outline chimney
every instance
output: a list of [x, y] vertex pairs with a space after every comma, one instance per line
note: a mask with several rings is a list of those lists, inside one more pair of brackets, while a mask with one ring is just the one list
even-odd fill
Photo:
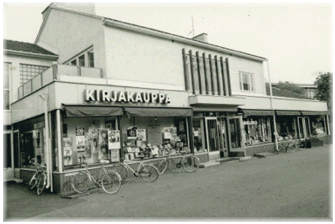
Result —
[[192, 38], [193, 40], [197, 40], [203, 42], [208, 43], [207, 34], [208, 33], [202, 33]]
[[51, 6], [55, 6], [55, 7], [67, 9], [81, 12], [91, 14], [96, 15], [95, 11], [95, 7], [94, 3], [84, 2], [86, 3], [77, 3], [59, 2], [54, 2], [49, 5]]

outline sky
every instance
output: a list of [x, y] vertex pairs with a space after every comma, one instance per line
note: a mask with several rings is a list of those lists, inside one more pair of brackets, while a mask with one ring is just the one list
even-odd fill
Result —
[[[267, 3], [231, 3], [223, 2], [205, 3], [201, 2], [165, 3], [109, 3], [101, 2], [95, 4], [97, 15], [102, 16], [168, 32], [173, 34], [193, 38], [192, 27], [194, 28], [194, 34], [207, 33], [209, 43], [263, 57], [269, 59], [271, 82], [287, 81], [299, 84], [313, 84], [319, 72], [332, 72], [333, 60], [332, 36], [333, 24], [332, 6], [329, 2], [319, 3], [285, 3], [281, 4]], [[42, 20], [42, 12], [51, 2], [40, 2], [38, 3], [3, 3], [3, 38], [8, 39], [33, 43], [38, 33]]]

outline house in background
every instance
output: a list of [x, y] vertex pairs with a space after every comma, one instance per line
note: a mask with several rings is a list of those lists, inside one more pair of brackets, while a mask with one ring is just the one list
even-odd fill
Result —
[[[12, 112], [11, 104], [18, 100], [18, 87], [32, 79], [34, 80], [34, 85], [36, 81], [35, 77], [52, 66], [53, 62], [57, 61], [58, 57], [59, 56], [35, 44], [28, 43], [10, 40], [3, 40], [3, 95], [4, 99], [3, 108], [3, 128], [4, 132], [3, 135], [4, 143], [3, 147], [4, 169], [4, 179], [7, 180], [14, 178], [14, 169], [19, 167], [18, 156], [15, 157], [14, 154], [19, 155], [19, 136], [18, 131], [13, 132], [11, 111]], [[39, 88], [31, 85], [26, 88]], [[27, 89], [24, 91], [31, 91]]]
[[[316, 136], [325, 142], [329, 141], [328, 111], [326, 103], [315, 100], [280, 96], [269, 97], [266, 92], [264, 72], [267, 62], [267, 58], [207, 43], [207, 34], [201, 34], [193, 38], [188, 38], [157, 30], [96, 15], [93, 4], [83, 5], [51, 3], [43, 12], [43, 21], [36, 39], [35, 44], [58, 54], [58, 63], [41, 74], [40, 88], [33, 88], [26, 92], [35, 81], [31, 80], [18, 87], [18, 99], [12, 103], [12, 116], [13, 130], [19, 132], [22, 143], [17, 154], [20, 168], [20, 176], [25, 182], [30, 179], [35, 168], [31, 161], [47, 161], [42, 143], [50, 140], [52, 167], [52, 190], [61, 193], [68, 193], [73, 190], [65, 185], [80, 168], [80, 163], [85, 162], [96, 165], [106, 160], [114, 162], [124, 159], [135, 168], [143, 150], [151, 151], [148, 156], [153, 164], [167, 151], [191, 150], [202, 162], [214, 162], [235, 157], [252, 156], [257, 152], [273, 152], [275, 148], [275, 138], [273, 133], [277, 132], [283, 141]], [[44, 132], [44, 110], [39, 95], [47, 93], [50, 134], [47, 141]]]
[[[298, 87], [301, 88], [303, 92], [302, 93], [305, 97], [310, 99], [314, 99], [315, 95], [316, 97], [316, 92], [317, 86], [313, 84], [297, 84], [293, 83]], [[278, 88], [277, 83], [272, 83], [272, 87]], [[299, 96], [298, 97], [299, 99]]]
[[303, 89], [303, 92], [305, 96], [309, 98], [314, 99], [314, 98], [316, 95], [317, 86], [313, 84], [295, 84], [299, 87]]

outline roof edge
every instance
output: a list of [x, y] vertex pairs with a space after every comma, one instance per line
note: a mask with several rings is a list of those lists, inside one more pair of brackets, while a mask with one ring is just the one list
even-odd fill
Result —
[[57, 55], [40, 54], [36, 53], [29, 52], [17, 51], [4, 49], [4, 54], [10, 55], [23, 56], [27, 56], [35, 58], [50, 59], [56, 60], [60, 57]]

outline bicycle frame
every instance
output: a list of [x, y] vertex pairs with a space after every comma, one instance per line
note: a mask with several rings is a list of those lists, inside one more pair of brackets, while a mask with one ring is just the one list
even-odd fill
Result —
[[133, 173], [136, 174], [140, 171], [140, 168], [144, 166], [143, 162], [139, 161], [139, 164], [141, 165], [138, 166], [137, 171], [133, 170], [128, 164], [124, 163], [123, 164], [125, 167]]
[[87, 167], [86, 166], [84, 171], [88, 174], [88, 175], [91, 181], [92, 179], [96, 185], [97, 185], [101, 184], [98, 182], [102, 179], [103, 175], [105, 175], [107, 172], [106, 168], [102, 165], [100, 168], [101, 172], [100, 170], [100, 175], [98, 179], [95, 179], [95, 178], [89, 171]]

